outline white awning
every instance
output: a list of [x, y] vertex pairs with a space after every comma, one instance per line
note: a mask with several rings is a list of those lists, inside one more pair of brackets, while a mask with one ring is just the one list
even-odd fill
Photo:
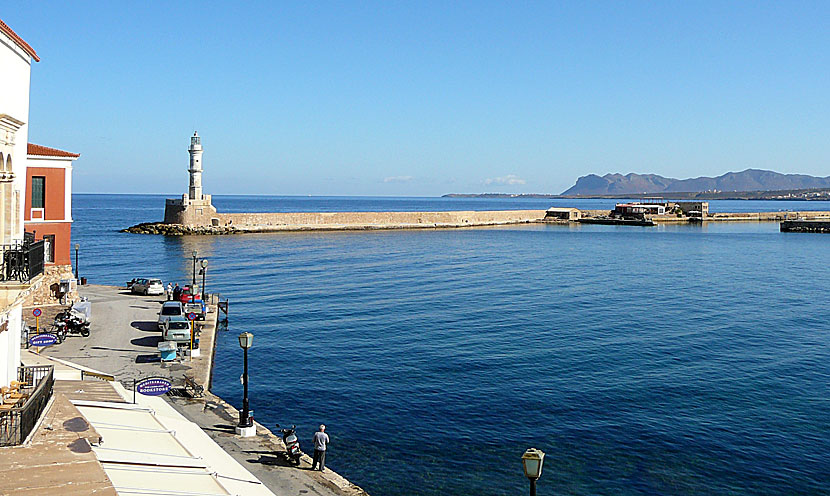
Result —
[[[161, 398], [138, 395], [138, 404], [82, 401], [72, 401], [75, 406], [102, 437], [102, 443], [92, 448], [119, 494], [171, 496], [209, 496], [222, 495], [273, 496], [272, 492], [220, 447], [196, 424], [187, 420]], [[111, 384], [123, 397], [132, 396], [119, 383]]]

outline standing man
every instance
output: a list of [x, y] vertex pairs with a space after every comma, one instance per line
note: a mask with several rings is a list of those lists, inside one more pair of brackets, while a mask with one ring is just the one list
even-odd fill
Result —
[[173, 287], [171, 282], [168, 282], [167, 288], [166, 291], [166, 297], [167, 301], [171, 301], [173, 298]]
[[321, 424], [318, 431], [314, 434], [313, 439], [314, 448], [313, 461], [311, 470], [315, 470], [315, 467], [319, 464], [319, 470], [323, 473], [325, 466], [325, 458], [327, 446], [329, 442], [329, 437], [325, 432], [326, 426]]
[[181, 293], [181, 289], [178, 284], [177, 282], [174, 288], [173, 289], [173, 293], [172, 291], [174, 301], [179, 301], [180, 299]]

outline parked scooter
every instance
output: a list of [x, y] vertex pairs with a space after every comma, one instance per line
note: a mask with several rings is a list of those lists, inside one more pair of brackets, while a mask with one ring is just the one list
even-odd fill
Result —
[[[61, 342], [65, 339], [68, 334], [79, 334], [85, 337], [90, 336], [90, 323], [85, 312], [86, 309], [82, 304], [80, 309], [75, 308], [75, 304], [67, 310], [60, 312], [56, 315], [53, 328], [53, 331]], [[88, 302], [81, 302], [87, 305], [88, 307]]]
[[284, 443], [286, 448], [286, 453], [285, 455], [288, 462], [292, 462], [296, 465], [299, 466], [302, 453], [300, 450], [299, 442], [295, 432], [296, 426], [292, 424], [291, 428], [280, 428], [280, 424], [276, 424], [276, 426], [282, 434]]

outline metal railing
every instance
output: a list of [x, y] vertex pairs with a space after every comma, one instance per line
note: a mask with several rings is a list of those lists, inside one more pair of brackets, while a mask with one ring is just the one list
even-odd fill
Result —
[[44, 264], [45, 242], [42, 240], [36, 242], [22, 243], [7, 245], [0, 245], [0, 253], [2, 253], [0, 260], [0, 281], [19, 281], [24, 282], [29, 281], [44, 271]]
[[50, 399], [52, 395], [54, 382], [53, 366], [42, 366], [18, 367], [18, 380], [24, 384], [21, 389], [30, 393], [21, 406], [16, 406], [9, 410], [0, 412], [0, 446], [10, 446], [22, 444], [33, 430]]
[[85, 380], [88, 378], [104, 381], [108, 381], [110, 382], [115, 381], [115, 377], [112, 375], [83, 370], [81, 370], [81, 380]]

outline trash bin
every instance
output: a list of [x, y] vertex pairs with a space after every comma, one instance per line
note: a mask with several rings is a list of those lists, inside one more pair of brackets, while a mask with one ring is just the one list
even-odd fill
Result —
[[162, 361], [171, 361], [176, 359], [177, 351], [177, 347], [175, 342], [167, 341], [163, 341], [158, 344], [158, 349], [160, 353], [160, 357]]
[[87, 278], [83, 277], [81, 277], [80, 280], [80, 284], [82, 285], [86, 285], [87, 283]]

